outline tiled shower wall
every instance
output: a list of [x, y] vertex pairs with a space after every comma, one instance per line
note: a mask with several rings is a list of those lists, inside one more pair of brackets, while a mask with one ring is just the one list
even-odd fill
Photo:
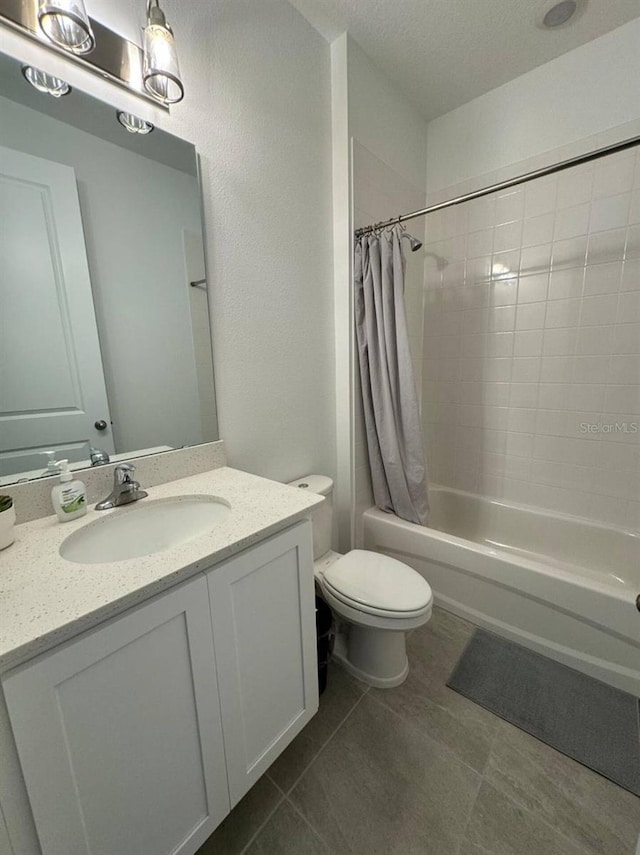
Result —
[[424, 434], [431, 480], [449, 486], [640, 529], [640, 159], [635, 149], [498, 194], [428, 216], [426, 224], [422, 406]]
[[[357, 228], [388, 219], [399, 213], [422, 208], [425, 204], [425, 191], [413, 185], [355, 140], [353, 146], [353, 179], [354, 227]], [[424, 273], [422, 252], [411, 253], [408, 242], [405, 247], [407, 261], [405, 281], [405, 301], [407, 312], [409, 340], [418, 389], [421, 385], [423, 318], [423, 287]], [[374, 504], [372, 492], [364, 427], [361, 392], [356, 360], [354, 392], [355, 430], [355, 496], [356, 546], [361, 546], [361, 532], [362, 512]], [[407, 229], [421, 239], [422, 225], [414, 229]]]

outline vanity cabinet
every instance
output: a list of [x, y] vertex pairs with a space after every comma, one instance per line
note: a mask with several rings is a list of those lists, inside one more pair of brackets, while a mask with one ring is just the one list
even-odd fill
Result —
[[[302, 522], [4, 675], [2, 684], [21, 769], [43, 855], [193, 855], [238, 800], [314, 714], [318, 705], [310, 522]], [[11, 816], [6, 821], [11, 838]]]
[[229, 811], [229, 804], [214, 657], [206, 580], [201, 576], [35, 660], [4, 678], [3, 686], [21, 766], [43, 855], [117, 855], [164, 855], [194, 852]]
[[207, 574], [215, 645], [231, 804], [235, 805], [317, 711], [318, 701], [314, 581], [310, 524], [305, 523], [272, 538], [258, 548], [249, 550]]

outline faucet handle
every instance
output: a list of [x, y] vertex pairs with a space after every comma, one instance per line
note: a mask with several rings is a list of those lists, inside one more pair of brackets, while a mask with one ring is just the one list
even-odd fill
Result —
[[135, 471], [135, 466], [128, 463], [121, 463], [116, 466], [114, 470], [114, 482], [117, 486], [132, 481], [132, 476]]

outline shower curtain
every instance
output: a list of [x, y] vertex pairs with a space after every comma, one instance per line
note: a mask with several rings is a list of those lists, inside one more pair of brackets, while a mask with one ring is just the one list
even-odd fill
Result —
[[355, 247], [355, 307], [357, 342], [367, 441], [375, 504], [382, 510], [395, 513], [400, 518], [427, 526], [429, 513], [426, 468], [413, 370], [408, 340], [404, 298], [404, 277], [406, 264], [402, 244], [402, 230], [399, 226], [383, 232], [360, 237]]

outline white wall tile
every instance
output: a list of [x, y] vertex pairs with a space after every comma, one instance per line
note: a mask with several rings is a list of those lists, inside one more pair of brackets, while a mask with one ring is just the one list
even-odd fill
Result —
[[613, 352], [615, 353], [628, 354], [626, 353], [636, 354], [640, 352], [640, 324], [634, 323], [628, 324], [620, 324], [615, 329], [615, 335], [613, 347]]
[[627, 231], [625, 251], [625, 259], [635, 259], [640, 258], [640, 225], [631, 225]]
[[617, 329], [613, 326], [594, 326], [590, 327], [585, 327], [580, 329], [577, 337], [576, 352], [579, 356], [610, 354], [614, 346], [614, 339], [617, 334]]
[[547, 302], [537, 302], [518, 305], [516, 319], [516, 330], [532, 330], [545, 328], [545, 317], [547, 306]]
[[[554, 221], [555, 217], [554, 213], [550, 213], [526, 219], [523, 224], [522, 247], [551, 243], [553, 237]], [[637, 206], [640, 210], [640, 198], [639, 197]], [[640, 197], [640, 191], [637, 195]], [[638, 221], [640, 221], [639, 215]]]
[[619, 228], [627, 225], [631, 199], [631, 193], [626, 193], [616, 196], [607, 196], [596, 200], [592, 203], [590, 217], [589, 226], [590, 230], [596, 232]]
[[615, 229], [607, 231], [590, 233], [588, 245], [587, 261], [589, 265], [602, 263], [610, 261], [621, 261], [624, 257], [627, 234], [626, 229]]
[[[427, 276], [423, 391], [426, 444], [438, 477], [445, 484], [640, 529], [640, 436], [631, 426], [640, 422], [640, 167], [633, 156], [613, 158], [531, 184], [517, 192], [465, 204], [467, 217], [449, 223], [435, 252], [460, 265], [443, 280]], [[461, 288], [460, 269], [465, 266], [465, 285]], [[470, 230], [465, 237], [461, 223]]]
[[543, 345], [543, 330], [526, 330], [524, 331], [519, 331], [515, 333], [513, 354], [516, 357], [529, 357], [542, 355]]
[[580, 325], [584, 327], [587, 326], [600, 326], [604, 324], [610, 324], [616, 322], [618, 300], [617, 295], [604, 295], [600, 296], [585, 297], [582, 302], [582, 308], [580, 318]]
[[556, 270], [560, 269], [578, 267], [584, 265], [587, 249], [587, 237], [583, 236], [554, 242], [552, 249], [552, 269]]
[[522, 227], [521, 221], [516, 221], [497, 226], [494, 231], [493, 248], [494, 253], [513, 249], [521, 245]]
[[585, 271], [584, 288], [584, 295], [587, 296], [617, 292], [620, 288], [622, 276], [622, 262], [610, 262], [612, 263], [598, 264], [587, 267]]
[[556, 300], [548, 302], [544, 326], [549, 329], [555, 328], [572, 327], [577, 327], [580, 318], [581, 302], [579, 299], [568, 299], [566, 300]]
[[467, 240], [467, 257], [472, 258], [491, 255], [493, 248], [493, 229], [484, 229], [469, 234]]
[[518, 220], [522, 219], [524, 210], [524, 202], [525, 192], [523, 188], [518, 188], [499, 193], [496, 200], [495, 213], [495, 222], [496, 226]]
[[514, 357], [512, 364], [511, 380], [514, 382], [537, 382], [540, 377], [542, 359], [539, 357]]
[[539, 302], [547, 299], [548, 286], [549, 280], [549, 274], [543, 273], [530, 276], [523, 276], [520, 280], [518, 290], [518, 303], [526, 303]]
[[594, 199], [604, 196], [625, 192], [633, 186], [635, 165], [634, 153], [625, 152], [620, 155], [614, 155], [598, 162], [595, 168], [593, 191]]
[[581, 205], [559, 210], [556, 215], [554, 231], [554, 240], [559, 241], [587, 234], [589, 227], [590, 204], [586, 203]]
[[558, 182], [557, 178], [551, 178], [530, 182], [525, 189], [525, 216], [526, 218], [542, 215], [554, 211], [556, 206], [556, 199]]
[[546, 272], [550, 269], [551, 263], [552, 243], [547, 243], [523, 248], [520, 257], [520, 275], [523, 276]]
[[561, 209], [574, 206], [591, 200], [593, 181], [593, 167], [589, 167], [585, 169], [571, 169], [559, 175], [557, 201], [557, 208]]
[[640, 259], [628, 259], [624, 261], [621, 288], [622, 291], [627, 291], [640, 290]]

